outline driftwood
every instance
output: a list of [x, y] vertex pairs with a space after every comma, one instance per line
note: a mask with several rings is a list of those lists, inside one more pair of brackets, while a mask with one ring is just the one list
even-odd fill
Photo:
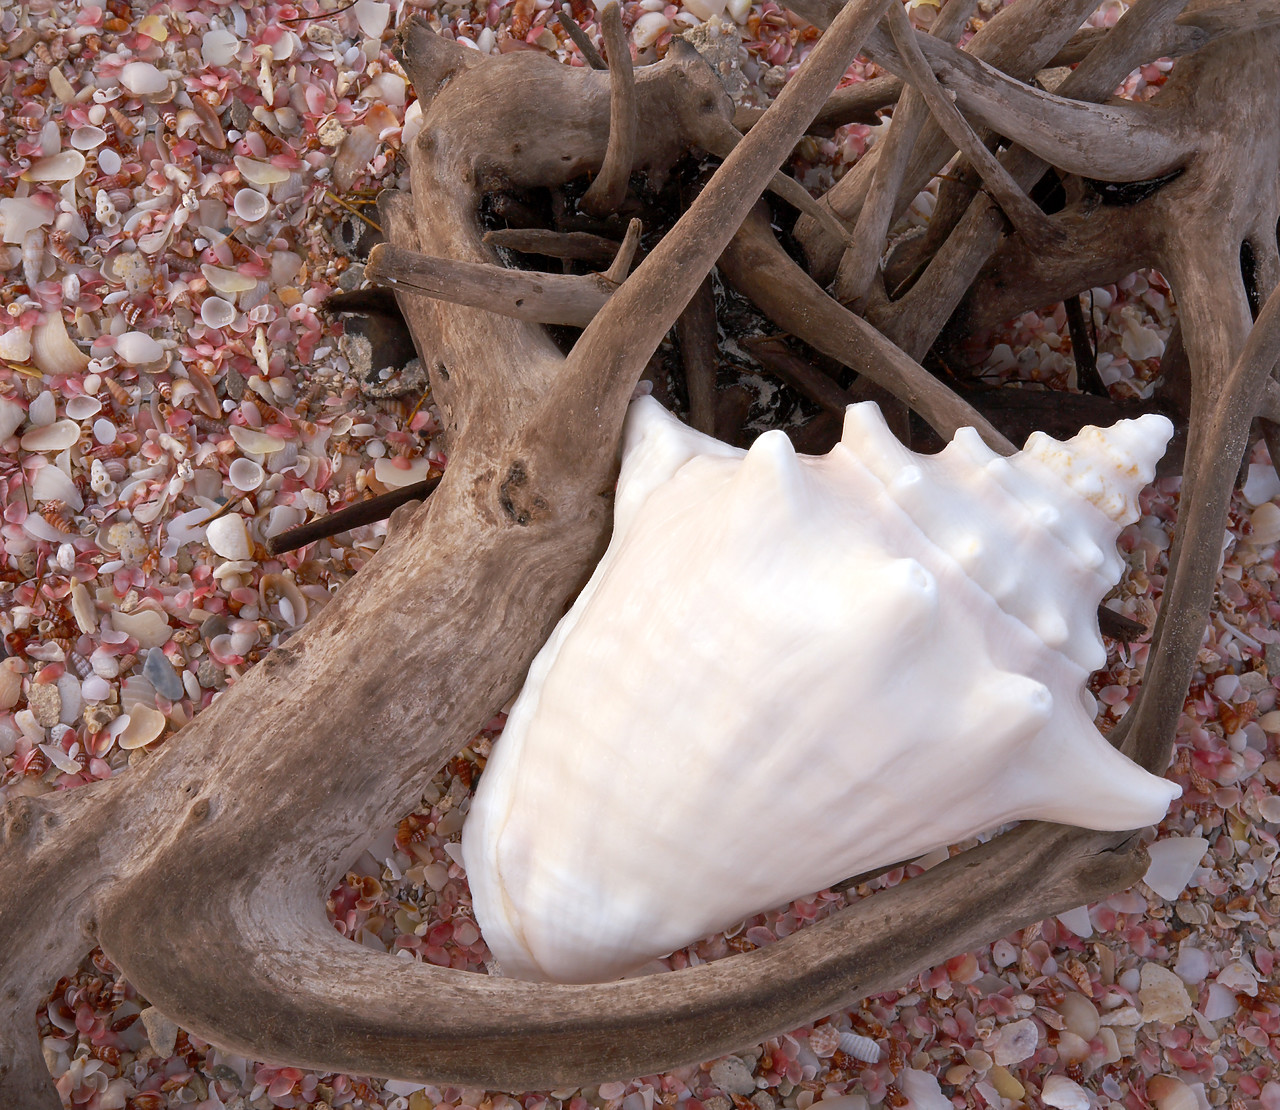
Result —
[[[447, 426], [450, 466], [424, 505], [398, 509], [385, 547], [307, 630], [261, 662], [154, 757], [120, 777], [63, 794], [9, 799], [0, 816], [0, 1106], [57, 1108], [32, 1019], [50, 984], [96, 944], [161, 1011], [207, 1040], [252, 1057], [314, 1068], [512, 1089], [545, 1088], [644, 1074], [718, 1054], [820, 1016], [1030, 922], [1105, 896], [1142, 876], [1145, 856], [1133, 837], [1029, 823], [766, 949], [681, 972], [593, 986], [554, 987], [468, 974], [381, 955], [342, 939], [324, 918], [323, 899], [372, 829], [411, 810], [428, 778], [517, 690], [530, 660], [604, 548], [624, 408], [654, 349], [680, 318], [698, 424], [716, 421], [712, 267], [784, 330], [914, 409], [942, 436], [971, 423], [999, 450], [1011, 445], [965, 398], [919, 365], [938, 337], [1053, 302], [1151, 264], [1167, 273], [1177, 299], [1191, 408], [1181, 514], [1143, 695], [1112, 737], [1147, 768], [1163, 771], [1209, 609], [1229, 496], [1256, 415], [1278, 412], [1268, 387], [1280, 355], [1279, 136], [1271, 118], [1280, 92], [1275, 8], [1249, 2], [1180, 13], [1180, 0], [1140, 0], [1112, 31], [1072, 38], [1097, 0], [1021, 0], [991, 20], [965, 51], [882, 18], [891, 0], [794, 0], [795, 11], [828, 29], [798, 74], [736, 145], [724, 143], [734, 109], [708, 65], [678, 40], [660, 63], [629, 68], [606, 24], [610, 69], [570, 68], [531, 51], [489, 59], [441, 39], [416, 20], [401, 32], [404, 64], [425, 107], [411, 190], [381, 204], [388, 241], [369, 269], [396, 291]], [[564, 189], [589, 175], [596, 231], [614, 238], [637, 172], [657, 185], [687, 155], [720, 150], [726, 160], [634, 271], [635, 231], [604, 276], [505, 270], [478, 220], [485, 193]], [[757, 202], [809, 125], [850, 104], [833, 89], [863, 44], [914, 88], [881, 144], [796, 225], [808, 270], [783, 251]], [[921, 267], [889, 286], [877, 265], [891, 221], [952, 154], [951, 134], [1000, 188], [940, 208]], [[1173, 49], [1185, 55], [1152, 102], [1100, 104], [1132, 67]], [[1048, 216], [1026, 198], [1048, 168], [1077, 185], [1064, 209]], [[1083, 178], [1121, 182], [1159, 177], [1143, 198], [1120, 209]], [[1053, 94], [1027, 83], [1063, 49], [1084, 60]], [[572, 258], [569, 241], [530, 237], [510, 244]], [[978, 154], [972, 127], [1005, 137], [998, 160]], [[865, 317], [824, 292], [842, 272]], [[542, 325], [584, 327], [566, 356]], [[796, 376], [796, 363], [761, 345], [761, 361]], [[844, 394], [809, 383], [829, 408]]]

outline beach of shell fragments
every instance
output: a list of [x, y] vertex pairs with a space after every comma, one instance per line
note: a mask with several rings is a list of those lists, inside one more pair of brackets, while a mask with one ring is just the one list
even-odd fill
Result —
[[[342, 245], [378, 190], [404, 182], [413, 97], [389, 48], [395, 26], [415, 10], [484, 53], [524, 45], [579, 62], [544, 0], [462, 5], [443, 0], [396, 7], [374, 1], [245, 4], [179, 0], [153, 7], [27, 0], [0, 5], [0, 497], [0, 617], [8, 656], [0, 665], [0, 800], [126, 774], [313, 613], [379, 547], [386, 525], [372, 525], [278, 558], [262, 558], [264, 539], [320, 513], [442, 468], [431, 405], [362, 392], [339, 345], [341, 326], [317, 311], [326, 295], [359, 279]], [[1233, 507], [1218, 600], [1181, 726], [1173, 775], [1185, 792], [1157, 830], [1148, 881], [1096, 904], [1044, 921], [819, 1023], [696, 1067], [587, 1088], [515, 1095], [301, 1072], [226, 1055], [170, 1024], [97, 951], [50, 992], [36, 1019], [52, 1079], [67, 1105], [86, 1108], [360, 1107], [525, 1110], [775, 1110], [827, 1101], [829, 1110], [1055, 1107], [1061, 1110], [1280, 1110], [1280, 996], [1273, 967], [1280, 942], [1280, 755], [1278, 751], [1280, 484], [1260, 452]], [[333, 925], [356, 943], [482, 973], [488, 953], [472, 916], [457, 842], [472, 786], [502, 722], [498, 718], [431, 783], [417, 812], [379, 836], [329, 898]], [[745, 95], [761, 102], [787, 78], [815, 36], [771, 2], [628, 0], [623, 13], [644, 61], [718, 9], [738, 40]], [[1102, 375], [1118, 396], [1149, 390], [1173, 317], [1161, 276], [1146, 272], [1091, 293]], [[1065, 384], [1072, 366], [1062, 308], [1020, 318], [973, 347], [988, 373]], [[1130, 568], [1113, 605], [1149, 625], [1160, 590], [1179, 483], [1163, 479], [1143, 495], [1144, 518], [1121, 537]], [[824, 892], [662, 960], [673, 968], [768, 944], [929, 863], [928, 858], [846, 892]], [[1130, 704], [1147, 652], [1139, 643], [1114, 653], [1092, 684], [1104, 730]], [[815, 187], [873, 142], [878, 129], [850, 125], [831, 140], [805, 140], [796, 169]], [[1161, 62], [1130, 75], [1124, 93], [1145, 96], [1170, 68]], [[571, 9], [598, 42], [593, 8], [575, 0]], [[1108, 0], [1093, 22], [1113, 23], [1123, 7]], [[937, 8], [918, 2], [912, 17], [927, 25]], [[911, 218], [928, 218], [927, 192]]]

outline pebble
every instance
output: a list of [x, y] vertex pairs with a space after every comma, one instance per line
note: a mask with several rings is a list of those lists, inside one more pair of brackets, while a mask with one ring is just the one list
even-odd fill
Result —
[[202, 37], [201, 50], [202, 60], [206, 66], [225, 66], [233, 59], [240, 47], [240, 41], [232, 32], [219, 28], [205, 32]]
[[1198, 1110], [1199, 1103], [1192, 1089], [1184, 1082], [1176, 1077], [1164, 1075], [1154, 1075], [1147, 1080], [1146, 1093], [1148, 1102], [1158, 1110]]
[[1179, 946], [1177, 960], [1173, 969], [1174, 973], [1187, 984], [1197, 984], [1203, 982], [1213, 968], [1213, 960], [1208, 952], [1184, 940]]
[[81, 680], [73, 673], [68, 672], [58, 677], [55, 685], [60, 697], [59, 723], [70, 726], [74, 726], [80, 716], [83, 706], [83, 699], [81, 691]]
[[906, 1067], [898, 1074], [897, 1084], [902, 1093], [910, 1100], [908, 1110], [954, 1110], [950, 1099], [942, 1093], [940, 1083], [936, 1076], [926, 1072]]
[[196, 677], [199, 684], [203, 689], [222, 689], [226, 683], [225, 673], [222, 667], [206, 656], [200, 659], [196, 669]]
[[37, 722], [44, 728], [49, 728], [59, 723], [62, 705], [62, 699], [57, 686], [51, 683], [33, 683], [28, 688], [27, 697], [28, 707]]
[[0, 661], [0, 710], [9, 710], [20, 700], [22, 691], [22, 663], [18, 658], [14, 657]]
[[1041, 1098], [1046, 1105], [1062, 1110], [1089, 1110], [1090, 1104], [1089, 1095], [1081, 1086], [1068, 1078], [1060, 1075], [1051, 1075], [1046, 1078], [1041, 1091]]
[[[26, 419], [26, 412], [20, 403], [8, 397], [0, 397], [0, 444], [11, 437]], [[11, 358], [6, 352], [0, 347], [0, 357]], [[25, 357], [12, 359], [21, 362], [27, 360]], [[5, 337], [13, 334], [13, 331], [4, 333]]]
[[1273, 502], [1267, 502], [1254, 509], [1250, 516], [1250, 528], [1247, 542], [1257, 546], [1266, 546], [1280, 541], [1280, 507]]
[[1068, 1030], [1087, 1041], [1091, 1040], [1096, 1034], [1100, 1026], [1100, 1018], [1096, 1006], [1082, 994], [1073, 992], [1065, 995], [1062, 1002], [1057, 1008]]
[[989, 1077], [998, 1094], [1007, 1099], [1021, 1100], [1025, 1094], [1025, 1086], [1004, 1067], [999, 1065], [995, 1065], [990, 1069]]
[[731, 1095], [745, 1096], [756, 1092], [757, 1086], [753, 1073], [738, 1056], [728, 1056], [714, 1063], [709, 1071], [712, 1083]]
[[62, 451], [76, 443], [80, 435], [80, 428], [77, 422], [65, 419], [51, 424], [34, 428], [23, 435], [20, 441], [21, 448], [26, 451]]
[[171, 702], [177, 702], [184, 696], [185, 690], [180, 677], [168, 658], [160, 647], [153, 647], [147, 652], [142, 673], [153, 685], [157, 693]]
[[112, 609], [111, 616], [112, 627], [118, 631], [137, 639], [140, 648], [147, 649], [163, 645], [171, 636], [167, 615], [155, 609], [140, 609], [128, 614]]
[[116, 339], [115, 352], [120, 360], [131, 365], [145, 365], [156, 361], [164, 354], [164, 349], [160, 343], [144, 332], [130, 331], [121, 335]]
[[160, 93], [166, 91], [169, 85], [168, 79], [152, 64], [145, 62], [131, 62], [124, 66], [120, 74], [120, 82], [129, 92], [140, 96]]
[[139, 1019], [146, 1030], [148, 1040], [156, 1054], [162, 1059], [166, 1059], [173, 1055], [176, 1045], [178, 1026], [154, 1007], [147, 1007], [140, 1012]]

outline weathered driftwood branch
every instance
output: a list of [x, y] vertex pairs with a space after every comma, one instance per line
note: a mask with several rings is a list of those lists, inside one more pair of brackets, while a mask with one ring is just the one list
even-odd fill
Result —
[[367, 278], [395, 290], [485, 309], [525, 321], [586, 327], [614, 291], [616, 284], [599, 275], [569, 275], [507, 269], [500, 265], [439, 258], [381, 243], [372, 250], [366, 268]]
[[690, 424], [696, 429], [712, 436], [716, 431], [716, 377], [719, 358], [718, 329], [712, 280], [708, 277], [699, 287], [677, 321], [677, 336], [688, 392]]
[[722, 256], [719, 264], [727, 279], [778, 325], [824, 354], [854, 368], [907, 404], [946, 439], [960, 426], [973, 426], [992, 449], [1007, 455], [1016, 449], [984, 417], [858, 316], [828, 296], [783, 250], [773, 235], [766, 213], [759, 208], [753, 211]]
[[[1023, 84], [965, 52], [925, 35], [916, 35], [917, 45], [941, 85], [955, 96], [960, 106], [971, 118], [1040, 155], [1046, 161], [1062, 170], [1104, 180], [1127, 181], [1158, 177], [1175, 169], [1188, 156], [1186, 137], [1171, 127], [1157, 102], [1093, 104], [1076, 101]], [[873, 37], [868, 51], [878, 63], [921, 86], [910, 74], [910, 64], [892, 37], [881, 32]]]
[[[969, 42], [965, 51], [1019, 80], [1029, 80], [1071, 36], [1097, 4], [1097, 0], [1048, 0], [1035, 6], [1015, 4], [1000, 10]], [[922, 129], [904, 173], [894, 211], [895, 218], [904, 211], [913, 198], [954, 153], [954, 148], [931, 120]], [[857, 219], [879, 157], [874, 148], [842, 177], [821, 200], [845, 221]], [[827, 237], [816, 224], [801, 218], [794, 231], [806, 251], [811, 274], [821, 285], [830, 281], [844, 248]], [[839, 5], [833, 0], [804, 0], [800, 5], [794, 2], [789, 6], [818, 27], [825, 26]]]
[[557, 12], [557, 19], [564, 30], [577, 47], [587, 65], [594, 69], [601, 70], [606, 70], [608, 66], [589, 38], [572, 16], [567, 7], [561, 7]]
[[607, 266], [617, 254], [618, 242], [604, 237], [586, 232], [561, 232], [540, 228], [508, 228], [486, 232], [483, 241], [487, 244], [523, 253], [586, 262], [600, 266]]
[[607, 54], [610, 79], [610, 115], [609, 138], [603, 165], [580, 203], [581, 208], [592, 215], [603, 216], [616, 211], [625, 196], [634, 158], [637, 139], [638, 117], [632, 60], [618, 0], [609, 0], [602, 11], [601, 20]]
[[1011, 177], [1008, 172], [972, 129], [951, 100], [944, 93], [921, 48], [904, 9], [891, 8], [889, 18], [890, 31], [912, 85], [920, 94], [938, 125], [979, 174], [988, 192], [999, 205], [1020, 236], [1036, 249], [1043, 249], [1062, 240], [1062, 233]]
[[[928, 349], [1004, 234], [1005, 222], [997, 207], [983, 194], [976, 195], [962, 220], [935, 255], [918, 282], [898, 300], [871, 315], [872, 321], [909, 351], [923, 352]], [[1138, 0], [1105, 40], [1063, 82], [1060, 93], [1083, 101], [1106, 97], [1132, 68], [1133, 59], [1145, 55], [1160, 26], [1180, 11], [1186, 0]], [[1015, 147], [1001, 155], [1012, 175], [1026, 189], [1048, 169], [1045, 163], [1024, 149]], [[910, 328], [910, 343], [901, 333]]]
[[[842, 256], [835, 280], [834, 292], [838, 300], [856, 309], [860, 307], [879, 271], [881, 248], [897, 209], [898, 198], [913, 148], [922, 128], [931, 116], [919, 89], [908, 87], [900, 98], [891, 118], [887, 133], [879, 145], [879, 155], [865, 200], [860, 210], [852, 240]], [[946, 40], [958, 37], [963, 30], [971, 9], [969, 4], [953, 3], [946, 5], [933, 32]]]

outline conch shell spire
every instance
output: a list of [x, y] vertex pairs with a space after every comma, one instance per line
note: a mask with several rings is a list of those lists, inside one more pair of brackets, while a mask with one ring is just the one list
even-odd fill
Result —
[[849, 407], [842, 442], [822, 458], [797, 455], [781, 432], [765, 433], [746, 453], [689, 430], [651, 399], [640, 398], [628, 414], [611, 544], [587, 585], [536, 659], [486, 767], [462, 837], [477, 922], [506, 974], [576, 981], [606, 980], [758, 912], [877, 866], [899, 862], [1016, 819], [1047, 819], [1113, 831], [1158, 822], [1179, 787], [1132, 764], [1098, 733], [1084, 704], [1085, 680], [1105, 659], [1095, 608], [1123, 570], [1114, 542], [1172, 429], [1158, 416], [1085, 431], [1063, 444], [1039, 435], [1017, 456], [999, 458], [966, 428], [937, 456], [917, 456], [894, 439], [874, 404]]

